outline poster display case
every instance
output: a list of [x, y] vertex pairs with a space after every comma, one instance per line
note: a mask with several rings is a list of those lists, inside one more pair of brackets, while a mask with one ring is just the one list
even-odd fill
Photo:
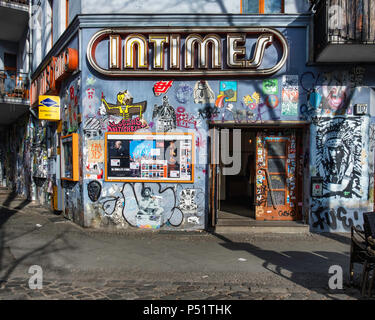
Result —
[[194, 182], [194, 133], [121, 133], [109, 132], [105, 134], [105, 181], [140, 182], [169, 182], [190, 183]]
[[79, 161], [78, 150], [79, 152], [78, 143], [78, 136], [77, 132], [72, 134], [61, 137], [61, 179], [65, 180], [74, 181], [79, 181]]

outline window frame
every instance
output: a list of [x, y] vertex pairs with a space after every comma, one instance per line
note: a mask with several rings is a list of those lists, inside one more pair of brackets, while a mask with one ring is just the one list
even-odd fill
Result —
[[[276, 1], [274, 0], [258, 0], [258, 6], [259, 8], [258, 13], [249, 12], [248, 8], [247, 7], [248, 2], [245, 0], [241, 0], [241, 13], [248, 14], [265, 14], [265, 2], [268, 1]], [[285, 0], [278, 0], [281, 1], [281, 12], [275, 14], [284, 14], [285, 12]], [[267, 14], [269, 14], [268, 12]]]
[[69, 0], [66, 0], [65, 3], [65, 29], [67, 29], [69, 24]]

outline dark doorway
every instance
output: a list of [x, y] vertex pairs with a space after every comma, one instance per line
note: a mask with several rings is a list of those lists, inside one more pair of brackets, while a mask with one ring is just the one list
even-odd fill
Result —
[[[241, 128], [241, 149], [240, 153], [241, 163], [241, 168], [239, 173], [235, 175], [223, 175], [221, 170], [219, 181], [219, 218], [224, 216], [229, 217], [233, 214], [233, 217], [239, 216], [251, 218], [255, 219], [255, 189], [256, 147], [256, 129]], [[229, 149], [230, 155], [233, 155], [233, 130], [230, 130], [230, 147]]]

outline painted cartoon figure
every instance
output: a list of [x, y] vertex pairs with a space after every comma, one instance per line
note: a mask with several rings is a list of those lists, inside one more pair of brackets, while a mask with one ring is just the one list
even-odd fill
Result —
[[105, 114], [120, 116], [124, 119], [131, 119], [134, 115], [139, 115], [139, 118], [142, 118], [142, 114], [146, 111], [147, 105], [147, 101], [138, 102], [133, 104], [133, 98], [129, 92], [126, 90], [117, 94], [117, 104], [112, 104], [107, 102], [104, 96], [102, 96], [102, 105], [100, 113], [103, 114], [105, 109]]

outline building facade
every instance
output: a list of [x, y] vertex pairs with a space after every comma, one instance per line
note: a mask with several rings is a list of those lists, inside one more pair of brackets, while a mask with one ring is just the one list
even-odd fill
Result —
[[10, 144], [17, 139], [25, 168], [30, 168], [30, 178], [20, 174], [16, 182], [28, 190], [25, 195], [50, 206], [81, 226], [99, 228], [135, 228], [181, 230], [198, 230], [214, 227], [230, 215], [242, 216], [241, 223], [252, 220], [303, 222], [314, 232], [346, 232], [353, 225], [362, 227], [362, 212], [374, 211], [374, 142], [372, 138], [374, 109], [373, 44], [375, 28], [370, 21], [374, 13], [370, 2], [355, 4], [349, 1], [321, 1], [315, 4], [307, 1], [193, 1], [187, 2], [163, 1], [156, 4], [146, 1], [132, 3], [93, 1], [56, 1], [39, 1], [31, 6], [31, 14], [44, 28], [31, 28], [33, 55], [30, 88], [30, 113], [24, 123], [15, 123], [5, 138]]
[[[18, 0], [20, 1], [0, 1], [0, 146], [0, 185], [8, 186], [27, 196], [29, 188], [31, 184], [31, 176], [29, 168], [24, 166], [23, 156], [24, 154], [24, 140], [26, 124], [28, 120], [29, 106], [29, 94], [30, 60], [29, 17], [29, 5], [28, 1]], [[24, 176], [22, 180], [17, 179], [18, 176]]]

